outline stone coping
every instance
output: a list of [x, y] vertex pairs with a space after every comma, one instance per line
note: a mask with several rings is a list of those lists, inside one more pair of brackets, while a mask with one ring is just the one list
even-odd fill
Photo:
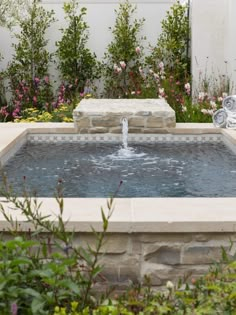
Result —
[[[198, 233], [217, 233], [236, 232], [236, 212], [235, 210], [236, 198], [117, 198], [114, 202], [114, 211], [110, 220], [108, 232], [119, 233], [189, 233], [195, 232]], [[107, 213], [107, 199], [103, 198], [64, 198], [64, 219], [68, 220], [67, 229], [76, 232], [91, 232], [91, 226], [98, 231], [102, 231], [101, 214], [101, 206]], [[41, 208], [42, 214], [51, 214], [54, 220], [56, 215], [59, 211], [58, 204], [54, 198], [39, 198], [38, 201], [43, 203]], [[9, 206], [8, 210], [12, 215], [16, 217], [21, 229], [24, 230], [32, 229], [22, 216]], [[4, 217], [0, 213], [0, 231], [6, 230], [7, 226]]]
[[[125, 198], [115, 200], [115, 209], [109, 225], [109, 231], [117, 233], [152, 233], [157, 232], [164, 233], [217, 232], [221, 233], [230, 232], [235, 232], [236, 228], [236, 213], [235, 208], [236, 202], [236, 198]], [[8, 152], [20, 147], [26, 140], [26, 136], [35, 133], [56, 134], [73, 133], [73, 123], [27, 123], [29, 124], [0, 123], [0, 160], [4, 159], [4, 155]], [[91, 225], [97, 230], [101, 230], [101, 216], [100, 207], [106, 205], [106, 199], [94, 198], [65, 198], [65, 218], [69, 220], [68, 229], [74, 230], [78, 232], [91, 232]], [[174, 129], [173, 134], [183, 133], [188, 134], [194, 134], [215, 133], [222, 134], [232, 145], [236, 145], [236, 130], [217, 129], [211, 124], [178, 124]], [[52, 198], [39, 198], [42, 203], [42, 212], [55, 214], [58, 208], [56, 201]], [[22, 228], [28, 229], [28, 225], [24, 222], [24, 218], [17, 216], [18, 221]], [[0, 230], [6, 229], [7, 225], [3, 217], [0, 214]]]

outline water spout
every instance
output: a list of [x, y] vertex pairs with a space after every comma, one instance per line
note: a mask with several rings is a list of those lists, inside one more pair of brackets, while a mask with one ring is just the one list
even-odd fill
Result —
[[123, 147], [126, 151], [128, 148], [128, 119], [124, 117], [122, 120], [122, 137]]

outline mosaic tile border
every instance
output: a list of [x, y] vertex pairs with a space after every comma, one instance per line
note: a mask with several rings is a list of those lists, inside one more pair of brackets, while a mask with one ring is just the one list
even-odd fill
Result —
[[[53, 143], [76, 142], [122, 142], [122, 134], [60, 134], [31, 134], [27, 136], [27, 141], [31, 143]], [[179, 135], [175, 134], [131, 134], [127, 137], [129, 142], [153, 142], [197, 142], [195, 143], [202, 142], [222, 142], [223, 136], [220, 134], [203, 134], [199, 135], [193, 134], [195, 135], [187, 134], [183, 135], [183, 134]]]

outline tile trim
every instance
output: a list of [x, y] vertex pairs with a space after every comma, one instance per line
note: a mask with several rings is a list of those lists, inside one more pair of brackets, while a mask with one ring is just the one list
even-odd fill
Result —
[[[27, 141], [31, 143], [44, 143], [42, 142], [51, 143], [79, 142], [122, 142], [122, 135], [118, 134], [28, 134], [27, 137]], [[169, 142], [194, 142], [198, 143], [205, 142], [222, 142], [223, 138], [221, 134], [198, 134], [200, 135], [192, 134], [179, 135], [175, 134], [131, 134], [127, 137], [129, 142], [139, 142], [137, 143], [146, 142], [150, 143]]]

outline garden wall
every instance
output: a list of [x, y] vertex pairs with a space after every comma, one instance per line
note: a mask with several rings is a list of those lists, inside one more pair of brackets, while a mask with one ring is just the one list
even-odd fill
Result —
[[[103, 58], [106, 47], [112, 39], [112, 35], [109, 27], [113, 26], [115, 22], [115, 14], [114, 10], [119, 8], [120, 0], [80, 0], [80, 7], [87, 7], [87, 14], [85, 19], [90, 27], [90, 36], [88, 44], [89, 48], [96, 53], [99, 60]], [[165, 18], [166, 12], [175, 1], [173, 0], [131, 0], [130, 2], [137, 5], [137, 13], [135, 17], [140, 18], [145, 18], [146, 20], [144, 24], [142, 35], [148, 37], [144, 46], [148, 47], [150, 43], [155, 44], [157, 39], [161, 32], [161, 21]], [[63, 5], [64, 1], [62, 0], [42, 0], [43, 6], [48, 10], [54, 10], [57, 22], [52, 25], [48, 33], [48, 38], [50, 39], [49, 46], [50, 51], [55, 51], [55, 42], [61, 38], [61, 34], [60, 29], [66, 26], [64, 19]], [[5, 58], [2, 63], [2, 67], [5, 68], [11, 57], [13, 51], [11, 47], [12, 39], [8, 30], [1, 29], [1, 48], [2, 53]]]
[[[188, 278], [189, 281], [204, 274], [209, 270], [210, 264], [220, 260], [222, 256], [222, 246], [227, 250], [230, 246], [230, 239], [236, 241], [236, 236], [232, 233], [177, 233], [144, 233], [107, 233], [106, 243], [102, 250], [102, 264], [104, 265], [103, 276], [111, 283], [122, 287], [130, 282], [145, 281], [145, 276], [149, 276], [153, 287], [164, 286], [168, 280], [176, 282], [181, 278]], [[76, 234], [76, 239], [80, 245], [88, 243], [91, 245], [94, 241], [93, 235], [85, 233]]]
[[192, 73], [196, 85], [198, 84], [199, 76], [205, 77], [205, 75], [219, 77], [219, 74], [228, 76], [232, 82], [236, 83], [236, 46], [235, 35], [236, 21], [235, 17], [236, 11], [236, 0], [192, 0], [191, 4], [192, 26]]

